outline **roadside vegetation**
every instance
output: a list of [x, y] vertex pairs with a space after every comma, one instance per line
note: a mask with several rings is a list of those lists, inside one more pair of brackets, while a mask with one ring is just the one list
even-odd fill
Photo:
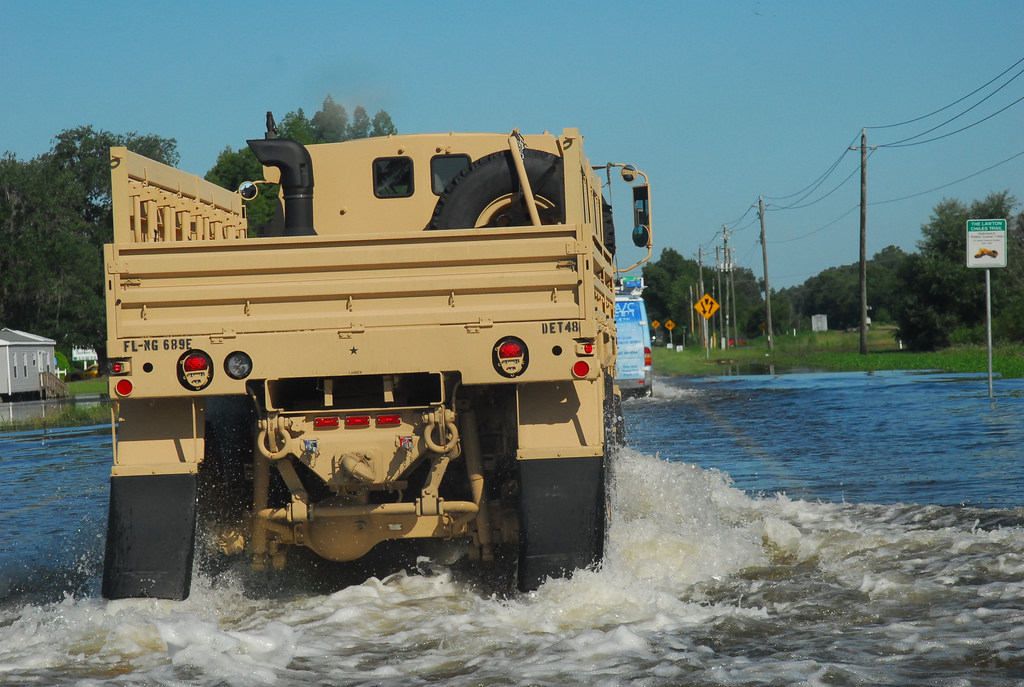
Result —
[[[1017, 256], [1024, 247], [1024, 213], [1020, 213], [1018, 199], [1007, 190], [993, 192], [968, 204], [955, 199], [944, 199], [934, 207], [931, 217], [922, 226], [916, 252], [910, 253], [891, 245], [866, 261], [867, 306], [873, 322], [893, 324], [904, 349], [918, 352], [971, 350], [971, 346], [985, 346], [985, 271], [966, 267], [966, 222], [971, 219], [1006, 219], [1009, 255]], [[750, 268], [738, 266], [729, 272], [685, 258], [672, 248], [665, 248], [658, 260], [643, 266], [644, 296], [651, 321], [676, 323], [676, 340], [694, 325], [694, 305], [705, 292], [724, 307], [728, 302], [731, 318], [730, 332], [738, 332], [738, 338], [756, 341], [767, 324], [762, 282]], [[840, 331], [860, 327], [859, 263], [828, 268], [799, 285], [771, 292], [772, 327], [780, 345], [793, 330], [810, 331], [812, 316], [826, 315], [828, 328]], [[1011, 258], [1005, 268], [991, 270], [993, 338], [1001, 346], [1024, 342], [1024, 260]], [[717, 313], [710, 324], [719, 331], [725, 327]]]
[[[55, 412], [50, 410], [47, 414], [11, 421], [0, 415], [0, 433], [67, 427], [83, 426], [107, 423], [110, 421], [110, 402], [107, 396], [107, 379], [105, 377], [68, 383], [70, 397], [99, 395], [99, 402], [86, 404], [78, 403], [68, 403]], [[4, 406], [0, 405], [0, 411]]]
[[[930, 352], [911, 351], [901, 347], [894, 326], [876, 326], [869, 331], [867, 356], [859, 354], [859, 332], [799, 332], [795, 335], [776, 335], [773, 352], [768, 350], [766, 338], [762, 335], [729, 349], [706, 349], [690, 344], [681, 351], [669, 350], [663, 341], [652, 348], [655, 375], [674, 376], [704, 376], [722, 374], [755, 374], [773, 371], [777, 374], [792, 372], [838, 372], [894, 370], [932, 370], [955, 373], [987, 373], [987, 351], [985, 345], [965, 344]], [[1006, 343], [995, 348], [993, 354], [993, 372], [1003, 378], [1024, 378], [1024, 344]]]

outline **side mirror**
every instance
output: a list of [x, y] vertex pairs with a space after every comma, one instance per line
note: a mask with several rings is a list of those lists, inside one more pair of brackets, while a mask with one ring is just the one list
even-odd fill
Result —
[[258, 188], [256, 184], [247, 180], [241, 184], [238, 189], [238, 192], [244, 200], [249, 201], [255, 199], [258, 195]]
[[620, 174], [622, 179], [627, 183], [631, 183], [636, 180], [638, 176], [638, 172], [634, 166], [630, 165], [624, 165], [622, 169]]
[[[645, 183], [633, 187], [634, 229], [632, 233], [632, 240], [635, 246], [643, 248], [651, 246], [651, 233], [650, 202], [649, 185]], [[624, 167], [623, 178], [627, 175]]]

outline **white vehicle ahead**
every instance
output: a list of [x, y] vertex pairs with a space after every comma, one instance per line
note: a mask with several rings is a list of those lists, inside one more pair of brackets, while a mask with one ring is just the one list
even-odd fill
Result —
[[617, 288], [615, 318], [618, 335], [616, 370], [615, 381], [624, 397], [647, 397], [652, 395], [652, 380], [651, 339], [646, 309], [642, 294], [644, 287], [642, 277], [623, 277]]

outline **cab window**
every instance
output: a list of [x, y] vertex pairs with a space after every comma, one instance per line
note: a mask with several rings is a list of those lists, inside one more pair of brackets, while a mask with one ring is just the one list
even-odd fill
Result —
[[373, 173], [374, 195], [379, 198], [401, 198], [410, 196], [414, 193], [413, 174], [413, 160], [408, 157], [386, 157], [373, 160]]
[[470, 158], [466, 155], [438, 155], [431, 158], [431, 170], [432, 190], [435, 195], [441, 195], [450, 182], [463, 170], [470, 166]]

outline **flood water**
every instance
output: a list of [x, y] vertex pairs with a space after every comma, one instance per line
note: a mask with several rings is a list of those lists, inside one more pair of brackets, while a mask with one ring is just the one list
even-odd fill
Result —
[[615, 470], [605, 566], [521, 595], [503, 595], [457, 559], [457, 550], [399, 571], [388, 570], [336, 589], [309, 591], [295, 578], [280, 577], [274, 586], [255, 587], [242, 566], [216, 575], [199, 571], [185, 602], [130, 600], [108, 602], [99, 597], [110, 453], [109, 427], [0, 434], [0, 684], [147, 685], [873, 685], [1021, 685], [1024, 677], [1024, 380], [996, 380], [994, 402], [981, 375], [877, 373], [657, 379], [654, 398], [626, 402], [624, 412], [629, 442]]

